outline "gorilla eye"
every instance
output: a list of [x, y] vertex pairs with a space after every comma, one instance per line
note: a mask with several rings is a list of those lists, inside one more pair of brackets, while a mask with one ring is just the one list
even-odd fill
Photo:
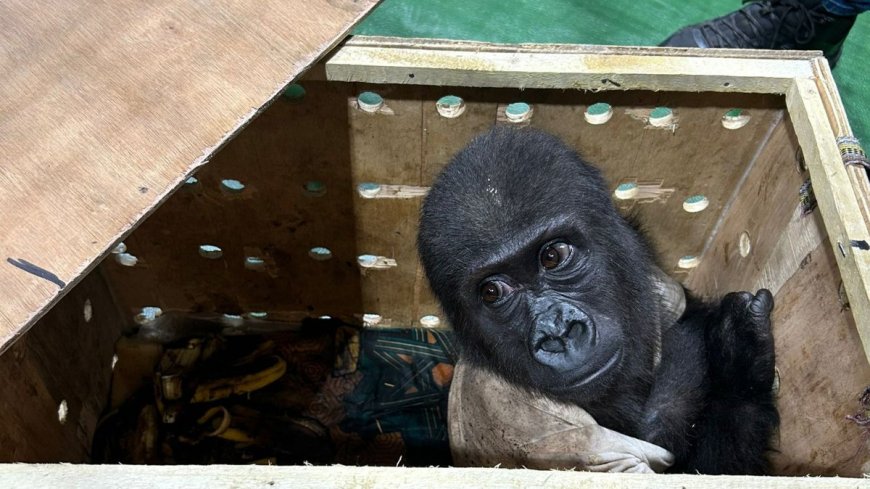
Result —
[[504, 296], [508, 294], [512, 289], [505, 284], [504, 282], [496, 280], [491, 280], [483, 284], [480, 289], [480, 295], [483, 301], [489, 304], [492, 304], [498, 301]]
[[555, 268], [567, 259], [571, 253], [571, 248], [567, 243], [561, 242], [556, 242], [547, 245], [541, 250], [540, 259], [541, 264], [545, 269], [550, 270]]

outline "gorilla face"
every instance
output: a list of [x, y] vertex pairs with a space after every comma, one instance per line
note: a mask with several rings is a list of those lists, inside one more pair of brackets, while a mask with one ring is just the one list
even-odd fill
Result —
[[651, 257], [638, 233], [616, 212], [605, 184], [597, 171], [555, 137], [529, 129], [497, 128], [475, 139], [467, 148], [457, 154], [435, 182], [423, 205], [418, 242], [421, 259], [432, 287], [459, 338], [464, 358], [493, 368], [511, 381], [580, 403], [602, 397], [619, 379], [652, 362], [653, 327], [645, 327], [654, 311], [651, 292]]

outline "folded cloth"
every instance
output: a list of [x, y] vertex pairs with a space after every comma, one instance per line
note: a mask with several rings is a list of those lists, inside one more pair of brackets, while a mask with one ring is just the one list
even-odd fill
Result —
[[674, 458], [670, 452], [656, 445], [628, 436], [598, 425], [594, 418], [580, 407], [569, 403], [560, 402], [515, 386], [488, 370], [470, 365], [460, 361], [456, 366], [449, 396], [448, 417], [449, 438], [454, 462], [456, 466], [521, 467], [541, 469], [573, 469], [600, 472], [628, 472], [643, 473], [662, 472], [674, 463]]

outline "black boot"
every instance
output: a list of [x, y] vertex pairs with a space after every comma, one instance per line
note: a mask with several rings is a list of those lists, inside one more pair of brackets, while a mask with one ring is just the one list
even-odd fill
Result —
[[751, 2], [730, 14], [680, 29], [663, 42], [662, 46], [716, 48], [781, 49], [822, 50], [833, 68], [839, 58], [845, 38], [855, 21], [855, 16], [845, 17], [833, 15], [825, 10], [818, 0], [761, 0]]

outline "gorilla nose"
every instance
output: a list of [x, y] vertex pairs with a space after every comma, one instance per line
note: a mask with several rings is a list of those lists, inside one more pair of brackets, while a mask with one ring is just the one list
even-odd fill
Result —
[[589, 349], [595, 345], [595, 332], [591, 319], [579, 310], [580, 314], [570, 314], [571, 318], [567, 321], [564, 314], [558, 314], [554, 317], [540, 318], [536, 325], [532, 347], [532, 353], [537, 362], [556, 368], [571, 368], [584, 357], [589, 354]]
[[542, 339], [538, 346], [538, 349], [551, 353], [559, 353], [564, 352], [566, 348], [564, 342], [561, 338], [551, 337]]

